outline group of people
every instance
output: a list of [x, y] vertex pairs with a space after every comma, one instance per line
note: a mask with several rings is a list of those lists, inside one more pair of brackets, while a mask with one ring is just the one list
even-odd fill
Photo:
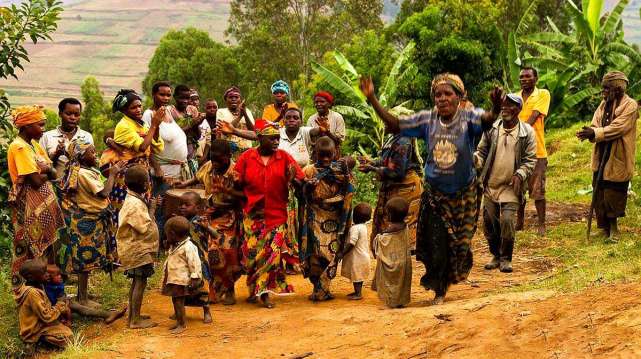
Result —
[[[211, 322], [210, 303], [236, 304], [235, 283], [246, 274], [248, 301], [273, 309], [271, 294], [286, 294], [295, 291], [286, 276], [299, 270], [313, 285], [310, 301], [333, 300], [331, 284], [341, 264], [341, 275], [352, 281], [355, 290], [346, 297], [352, 300], [362, 299], [363, 283], [369, 279], [371, 255], [377, 259], [371, 287], [388, 307], [403, 307], [410, 302], [413, 254], [427, 268], [419, 283], [435, 293], [434, 304], [442, 304], [450, 286], [466, 279], [474, 263], [471, 246], [483, 202], [483, 229], [492, 257], [484, 269], [511, 273], [515, 233], [523, 227], [526, 191], [535, 202], [538, 234], [545, 235], [545, 175], [547, 164], [543, 125], [550, 106], [550, 93], [537, 87], [537, 70], [526, 66], [520, 73], [521, 92], [506, 94], [497, 86], [490, 94], [490, 110], [475, 108], [466, 98], [465, 86], [458, 75], [447, 73], [436, 75], [430, 87], [435, 107], [398, 119], [379, 103], [371, 78], [361, 78], [360, 89], [385, 124], [388, 137], [376, 159], [342, 154], [341, 145], [347, 134], [342, 116], [331, 109], [335, 98], [328, 91], [318, 91], [313, 99], [316, 112], [303, 127], [303, 112], [289, 98], [289, 84], [279, 80], [272, 85], [273, 102], [265, 107], [261, 118], [254, 119], [237, 87], [230, 87], [223, 95], [226, 107], [219, 109], [215, 100], [207, 99], [202, 113], [198, 93], [188, 86], [159, 82], [152, 86], [152, 106], [144, 111], [141, 97], [133, 90], [120, 90], [113, 101], [113, 110], [123, 117], [102, 139], [107, 147], [98, 160], [92, 135], [78, 127], [82, 106], [76, 98], [59, 102], [60, 127], [44, 133], [45, 117], [40, 106], [16, 107], [13, 116], [18, 133], [8, 152], [14, 231], [12, 279], [19, 312], [21, 337], [31, 345], [42, 341], [61, 347], [69, 332], [70, 311], [114, 321], [128, 312], [129, 328], [148, 328], [157, 324], [141, 314], [142, 298], [158, 257], [166, 253], [161, 293], [172, 298], [176, 323], [171, 329], [175, 334], [185, 330], [185, 306], [203, 307], [204, 322]], [[618, 235], [617, 219], [625, 214], [625, 199], [633, 170], [637, 103], [625, 94], [628, 82], [624, 74], [612, 71], [603, 78], [603, 100], [590, 124], [577, 133], [578, 139], [596, 142], [593, 163], [597, 224], [610, 239]], [[127, 308], [103, 312], [88, 294], [89, 274], [98, 268], [110, 272], [120, 267], [132, 281]], [[374, 210], [368, 203], [354, 203], [354, 170], [373, 173], [381, 186]], [[63, 275], [77, 274], [77, 298], [71, 303], [64, 293]], [[417, 139], [425, 142], [424, 156], [420, 155]]]

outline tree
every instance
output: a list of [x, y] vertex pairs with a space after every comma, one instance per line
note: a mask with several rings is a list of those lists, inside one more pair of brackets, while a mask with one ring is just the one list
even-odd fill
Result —
[[232, 0], [228, 29], [226, 33], [238, 42], [239, 59], [242, 69], [243, 83], [253, 84], [258, 93], [253, 93], [248, 96], [251, 101], [264, 102], [270, 101], [269, 87], [274, 80], [282, 79], [290, 83], [301, 76], [303, 82], [309, 81], [311, 73], [310, 63], [321, 59], [326, 52], [333, 50], [348, 42], [352, 35], [359, 34], [369, 29], [382, 29], [383, 25], [380, 16], [383, 6], [381, 0], [300, 0], [276, 1]]
[[115, 128], [115, 125], [122, 115], [112, 113], [111, 106], [109, 102], [104, 99], [104, 95], [97, 80], [91, 76], [86, 77], [81, 85], [81, 96], [83, 105], [83, 109], [80, 123], [80, 127], [92, 133], [97, 151], [102, 151], [105, 147], [102, 139], [106, 130]]
[[202, 97], [221, 98], [225, 90], [232, 85], [241, 85], [241, 88], [249, 88], [251, 83], [246, 86], [240, 84], [240, 70], [237, 58], [236, 49], [216, 42], [206, 32], [193, 28], [188, 28], [181, 30], [171, 30], [162, 37], [149, 63], [149, 70], [143, 82], [143, 90], [147, 95], [151, 95], [151, 88], [156, 81], [170, 81], [174, 86], [181, 83], [197, 87]]
[[502, 65], [495, 59], [500, 59], [504, 53], [500, 32], [495, 24], [500, 13], [492, 6], [471, 4], [462, 0], [455, 0], [433, 5], [429, 5], [420, 12], [411, 15], [397, 28], [401, 39], [415, 41], [416, 49], [411, 59], [418, 69], [417, 75], [407, 88], [400, 93], [401, 98], [414, 100], [413, 108], [427, 108], [432, 102], [430, 92], [430, 84], [434, 75], [444, 72], [457, 73], [463, 80], [470, 99], [477, 105], [486, 104], [487, 94], [491, 87], [502, 75]]
[[549, 121], [551, 125], [559, 125], [583, 120], [589, 116], [600, 100], [601, 80], [606, 72], [612, 70], [623, 71], [629, 75], [630, 81], [628, 92], [634, 95], [641, 92], [641, 78], [637, 71], [641, 65], [641, 55], [638, 50], [624, 41], [621, 15], [629, 0], [620, 0], [611, 13], [602, 16], [603, 0], [584, 0], [582, 10], [570, 0], [566, 0], [564, 10], [571, 14], [574, 32], [567, 35], [559, 30], [551, 20], [550, 24], [553, 30], [514, 36], [511, 63], [534, 65], [540, 72], [540, 84], [550, 90], [552, 97]]
[[[372, 152], [376, 153], [381, 149], [385, 139], [385, 126], [372, 106], [368, 104], [358, 85], [361, 76], [341, 52], [332, 52], [333, 56], [342, 71], [338, 74], [317, 63], [312, 63], [312, 68], [320, 77], [323, 83], [334, 91], [336, 95], [341, 96], [347, 105], [334, 106], [334, 110], [340, 113], [347, 118], [348, 126], [348, 141], [347, 146], [351, 146], [353, 150], [359, 150], [363, 153]], [[414, 43], [409, 43], [399, 54], [394, 64], [379, 90], [379, 99], [382, 106], [390, 108], [390, 112], [396, 115], [407, 115], [413, 112], [405, 107], [406, 103], [397, 104], [398, 86], [402, 78], [411, 77], [416, 73], [416, 67], [412, 64], [405, 64], [414, 49]]]
[[[17, 5], [13, 4], [7, 7], [0, 7], [0, 78], [17, 77], [16, 69], [23, 70], [22, 61], [29, 61], [28, 54], [24, 46], [25, 42], [29, 40], [34, 43], [40, 40], [49, 39], [51, 34], [56, 30], [59, 17], [62, 10], [61, 1], [43, 0], [30, 0]], [[15, 133], [9, 119], [10, 103], [8, 98], [0, 88], [0, 163], [7, 163], [7, 148]], [[9, 250], [12, 228], [9, 210], [6, 206], [0, 209], [0, 250], [3, 257]], [[0, 169], [0, 202], [7, 203], [8, 196], [11, 186], [7, 165]]]

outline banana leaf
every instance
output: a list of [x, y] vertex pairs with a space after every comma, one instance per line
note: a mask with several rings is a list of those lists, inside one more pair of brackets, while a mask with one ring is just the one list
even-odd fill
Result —
[[318, 74], [322, 79], [324, 81], [335, 91], [351, 100], [356, 102], [356, 104], [366, 106], [365, 99], [364, 95], [359, 91], [355, 91], [354, 87], [346, 82], [336, 74], [331, 71], [322, 65], [315, 62], [311, 63], [312, 70]]
[[396, 96], [398, 81], [400, 70], [403, 65], [409, 57], [411, 53], [415, 46], [414, 42], [409, 42], [405, 47], [400, 53], [388, 75], [384, 86], [383, 87], [380, 98], [381, 103], [384, 107], [388, 106], [390, 102], [393, 102]]
[[620, 0], [612, 11], [607, 18], [603, 26], [602, 31], [605, 34], [609, 34], [615, 31], [621, 19], [622, 12], [628, 4], [630, 0]]
[[601, 89], [597, 87], [588, 87], [576, 93], [571, 95], [564, 98], [560, 108], [564, 110], [572, 109], [584, 100], [601, 92]]
[[338, 51], [333, 51], [333, 55], [336, 61], [342, 70], [350, 75], [353, 81], [354, 80], [358, 79], [360, 77], [356, 70], [353, 66], [345, 57], [342, 53]]
[[332, 107], [333, 110], [345, 116], [354, 117], [362, 119], [369, 119], [370, 117], [369, 115], [357, 108], [350, 106], [337, 105]]

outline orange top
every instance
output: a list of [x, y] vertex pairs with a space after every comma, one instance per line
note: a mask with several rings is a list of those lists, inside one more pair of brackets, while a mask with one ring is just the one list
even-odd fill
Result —
[[[262, 118], [271, 122], [273, 122], [280, 116], [280, 112], [275, 108], [275, 104], [272, 103], [264, 107]], [[287, 102], [286, 104], [288, 108], [298, 108], [298, 107], [295, 103], [291, 102]], [[282, 118], [279, 122], [279, 126], [283, 126], [284, 125], [283, 120]]]
[[30, 144], [19, 136], [17, 136], [8, 148], [7, 159], [9, 172], [14, 188], [19, 183], [21, 183], [21, 177], [33, 173], [39, 173], [42, 172], [38, 163], [51, 164], [52, 162], [49, 158], [46, 152], [40, 145], [38, 141], [32, 140]]

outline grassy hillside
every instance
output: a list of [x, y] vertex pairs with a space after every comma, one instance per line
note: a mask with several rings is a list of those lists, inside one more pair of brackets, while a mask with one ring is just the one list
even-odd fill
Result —
[[11, 80], [3, 82], [1, 87], [7, 89], [13, 104], [37, 103], [52, 107], [64, 96], [79, 96], [79, 87], [84, 78], [89, 75], [96, 76], [108, 96], [122, 88], [140, 89], [142, 80], [147, 70], [147, 65], [162, 35], [169, 29], [191, 26], [208, 31], [214, 40], [223, 41], [229, 10], [228, 0], [136, 0], [86, 0], [67, 2], [57, 31], [53, 37], [53, 42], [44, 42], [27, 46], [32, 62], [25, 64], [25, 72], [19, 75], [20, 81]]

